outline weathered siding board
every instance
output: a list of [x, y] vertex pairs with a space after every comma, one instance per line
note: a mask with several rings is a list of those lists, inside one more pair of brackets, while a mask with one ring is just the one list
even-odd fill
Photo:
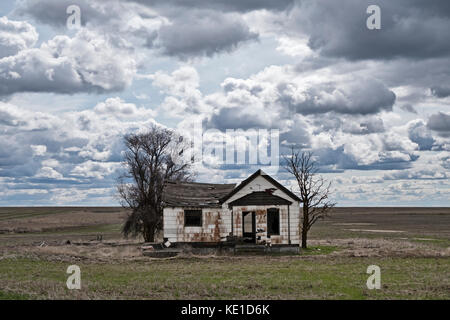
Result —
[[[255, 212], [256, 224], [256, 229], [260, 229], [264, 230], [256, 235], [262, 237], [258, 242], [268, 241], [267, 232], [267, 209], [272, 208], [278, 208], [280, 215], [280, 235], [272, 235], [270, 239], [273, 244], [289, 244], [288, 219], [288, 211], [286, 205], [271, 205], [267, 206], [251, 206], [233, 207], [234, 235], [241, 237], [243, 236], [242, 221], [242, 213], [246, 211]], [[292, 205], [290, 207], [290, 239], [292, 244], [297, 244], [299, 239], [298, 234], [298, 206]], [[292, 212], [293, 210], [297, 210], [297, 215]]]
[[202, 208], [202, 227], [184, 227], [184, 209], [179, 207], [180, 208], [164, 208], [164, 237], [169, 239], [172, 242], [218, 242], [229, 234], [232, 225], [228, 229], [226, 222], [230, 223], [230, 219], [227, 219], [221, 208]]

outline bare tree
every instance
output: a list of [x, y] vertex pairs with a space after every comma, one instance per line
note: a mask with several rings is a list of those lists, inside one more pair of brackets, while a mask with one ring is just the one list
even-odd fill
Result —
[[119, 178], [117, 189], [122, 206], [131, 209], [122, 228], [124, 237], [142, 235], [146, 242], [153, 242], [158, 231], [162, 229], [163, 221], [163, 213], [162, 198], [166, 181], [187, 181], [191, 179], [190, 162], [185, 160], [182, 155], [187, 145], [182, 138], [176, 135], [173, 131], [153, 125], [146, 133], [129, 134], [124, 137], [126, 149], [124, 156], [124, 164], [127, 172]]
[[331, 182], [327, 183], [322, 176], [317, 175], [317, 163], [314, 161], [312, 152], [304, 152], [296, 151], [292, 148], [291, 156], [285, 156], [284, 158], [286, 162], [284, 166], [287, 171], [294, 175], [298, 183], [300, 194], [300, 198], [303, 204], [301, 224], [302, 238], [302, 248], [307, 248], [307, 236], [311, 227], [317, 220], [322, 219], [327, 216], [335, 204], [329, 200]]

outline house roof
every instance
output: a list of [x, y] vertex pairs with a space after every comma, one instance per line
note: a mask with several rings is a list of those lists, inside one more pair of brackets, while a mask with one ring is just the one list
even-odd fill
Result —
[[[215, 184], [187, 182], [166, 182], [163, 201], [165, 207], [221, 207], [222, 204], [229, 199], [257, 177], [261, 176], [267, 180], [277, 188], [296, 201], [301, 201], [297, 196], [274, 179], [259, 169], [249, 177], [243, 181], [236, 187], [236, 184]], [[291, 204], [291, 202], [285, 199], [262, 190], [262, 193], [258, 192], [251, 193], [232, 202], [233, 204], [240, 200], [243, 205], [264, 205]]]
[[267, 191], [254, 191], [254, 192], [247, 194], [242, 197], [235, 200], [229, 203], [230, 207], [234, 206], [253, 205], [289, 205], [293, 203], [286, 199], [273, 194]]
[[204, 183], [182, 182], [169, 182], [165, 184], [165, 189], [163, 197], [164, 206], [169, 207], [220, 207], [221, 205], [219, 200], [231, 192], [235, 188], [236, 184], [214, 184]]
[[302, 201], [299, 197], [282, 185], [277, 181], [268, 175], [260, 169], [254, 173], [242, 182], [228, 194], [221, 199], [221, 203], [223, 203], [229, 199], [256, 178], [256, 177], [261, 176], [267, 180], [275, 186], [293, 199], [297, 201]]

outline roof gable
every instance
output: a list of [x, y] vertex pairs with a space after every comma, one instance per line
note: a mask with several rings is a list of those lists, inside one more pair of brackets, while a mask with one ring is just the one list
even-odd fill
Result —
[[236, 194], [258, 177], [260, 176], [264, 178], [281, 191], [296, 201], [301, 201], [299, 197], [282, 185], [277, 181], [265, 173], [260, 169], [254, 173], [242, 182], [228, 194], [222, 198], [221, 197], [220, 203], [223, 203], [230, 199], [230, 198]]

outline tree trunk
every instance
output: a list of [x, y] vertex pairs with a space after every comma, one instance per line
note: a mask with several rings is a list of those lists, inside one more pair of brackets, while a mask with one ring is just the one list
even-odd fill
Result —
[[153, 226], [147, 226], [147, 227], [144, 233], [144, 238], [145, 242], [155, 242], [155, 227]]
[[302, 248], [305, 249], [307, 248], [307, 233], [306, 231], [302, 229]]
[[307, 236], [308, 228], [307, 228], [309, 221], [309, 215], [307, 206], [306, 208], [305, 208], [304, 206], [303, 211], [303, 217], [302, 236], [302, 248], [305, 249], [307, 248]]
[[154, 235], [150, 234], [151, 233], [146, 233], [144, 236], [144, 241], [147, 242], [154, 242]]

